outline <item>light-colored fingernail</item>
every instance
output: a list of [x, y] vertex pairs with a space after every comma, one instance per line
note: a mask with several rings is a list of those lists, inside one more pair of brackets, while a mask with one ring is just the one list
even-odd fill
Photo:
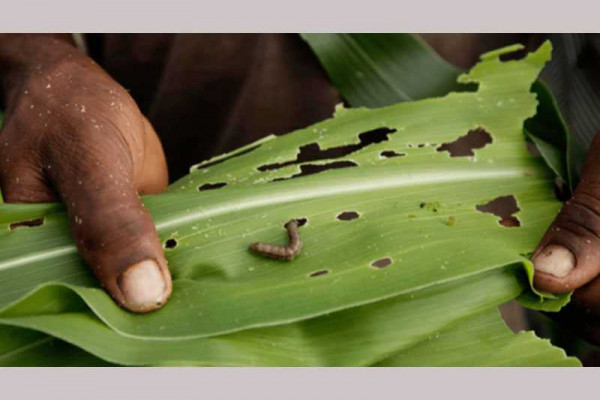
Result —
[[153, 260], [145, 260], [129, 267], [122, 273], [118, 280], [119, 287], [124, 296], [126, 302], [125, 307], [134, 312], [144, 312], [151, 311], [160, 307], [166, 300], [168, 295], [167, 290], [167, 286], [162, 273], [157, 263]]
[[532, 260], [534, 265], [535, 270], [547, 273], [559, 277], [565, 277], [569, 272], [575, 268], [575, 264], [576, 262], [575, 257], [571, 251], [562, 246], [554, 245], [550, 245], [545, 248]]

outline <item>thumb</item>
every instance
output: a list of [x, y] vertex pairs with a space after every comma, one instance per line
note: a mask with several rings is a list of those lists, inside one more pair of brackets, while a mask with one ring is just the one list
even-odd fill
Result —
[[85, 157], [77, 157], [68, 149], [55, 149], [52, 153], [61, 153], [59, 157], [49, 157], [56, 160], [55, 165], [48, 165], [46, 171], [51, 183], [66, 206], [73, 235], [80, 253], [106, 290], [122, 307], [135, 312], [148, 312], [161, 307], [169, 298], [172, 288], [171, 278], [160, 242], [152, 220], [139, 197], [133, 183], [133, 164], [124, 144], [118, 141], [103, 140], [103, 142], [85, 146]]
[[593, 280], [600, 272], [600, 132], [594, 139], [590, 147], [583, 170], [580, 182], [572, 197], [568, 200], [548, 230], [534, 253], [532, 260], [535, 268], [534, 283], [538, 289], [555, 293], [568, 292], [579, 288]]

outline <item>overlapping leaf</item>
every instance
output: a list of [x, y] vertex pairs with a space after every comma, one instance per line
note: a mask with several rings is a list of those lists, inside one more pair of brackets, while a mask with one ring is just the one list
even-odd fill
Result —
[[[478, 90], [377, 109], [338, 109], [334, 118], [281, 137], [270, 137], [231, 154], [200, 164], [165, 194], [144, 198], [164, 242], [174, 280], [174, 295], [165, 308], [148, 315], [133, 315], [116, 307], [82, 265], [70, 237], [65, 213], [56, 205], [25, 206], [2, 204], [0, 213], [0, 305], [0, 324], [39, 332], [69, 342], [105, 360], [125, 365], [365, 365], [406, 362], [402, 355], [411, 354], [413, 364], [420, 364], [417, 349], [440, 337], [455, 337], [461, 323], [529, 290], [525, 270], [532, 267], [523, 256], [531, 251], [560, 206], [552, 192], [553, 174], [542, 161], [527, 152], [522, 131], [523, 122], [536, 112], [536, 99], [529, 89], [551, 52], [548, 43], [522, 60], [502, 63], [495, 52], [459, 80], [479, 84]], [[251, 241], [285, 242], [283, 224], [291, 218], [307, 219], [300, 232], [305, 244], [302, 254], [291, 263], [264, 259], [247, 251]], [[466, 364], [484, 363], [492, 351], [498, 364], [509, 363], [516, 350], [534, 338], [514, 339], [505, 329], [494, 346], [482, 346]], [[473, 131], [485, 131], [493, 140], [464, 157], [451, 157], [448, 144]], [[481, 206], [499, 198], [512, 198], [518, 207], [509, 218], [519, 226], [500, 224], [501, 217], [481, 211]], [[545, 344], [528, 346], [541, 358], [531, 358], [530, 363], [552, 364], [573, 363], [563, 353]], [[532, 296], [540, 308], [557, 309], [566, 299]], [[10, 228], [14, 222], [43, 218], [43, 226]], [[7, 347], [12, 354], [20, 347]], [[498, 334], [499, 326], [489, 328]]]

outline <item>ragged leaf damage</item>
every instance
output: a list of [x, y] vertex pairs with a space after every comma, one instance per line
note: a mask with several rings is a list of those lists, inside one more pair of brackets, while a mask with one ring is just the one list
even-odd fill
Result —
[[[478, 310], [487, 309], [517, 296], [524, 289], [509, 271], [535, 243], [559, 205], [552, 196], [552, 177], [545, 166], [526, 152], [522, 132], [523, 121], [535, 113], [536, 101], [529, 87], [550, 55], [548, 43], [519, 62], [503, 63], [497, 57], [489, 57], [460, 79], [462, 83], [479, 83], [478, 90], [373, 110], [337, 108], [334, 118], [280, 137], [270, 136], [237, 151], [194, 166], [189, 175], [172, 185], [166, 194], [143, 199], [165, 244], [176, 234], [176, 245], [166, 253], [174, 279], [173, 298], [162, 311], [139, 318], [117, 308], [106, 294], [92, 286], [74, 252], [61, 212], [52, 215], [52, 222], [31, 231], [37, 252], [23, 259], [15, 237], [0, 239], [0, 279], [20, 290], [0, 293], [0, 307], [0, 323], [25, 326], [59, 337], [102, 357], [125, 364], [152, 365], [170, 360], [205, 365], [254, 365], [245, 341], [260, 333], [275, 338], [270, 360], [263, 358], [261, 364], [282, 365], [369, 365], [420, 344], [425, 332], [439, 331]], [[284, 265], [248, 253], [248, 244], [258, 239], [270, 242], [281, 240], [281, 224], [300, 215], [311, 222], [302, 228], [304, 247], [302, 256]], [[482, 199], [492, 199], [508, 192], [521, 199], [519, 218], [529, 223], [511, 231], [489, 222], [489, 216], [476, 210]], [[34, 304], [35, 297], [55, 293], [72, 292], [66, 314], [57, 313], [47, 317], [41, 309], [36, 317], [21, 320], [19, 301]], [[483, 126], [495, 141], [473, 151], [476, 157], [452, 157], [437, 148]], [[113, 348], [95, 348], [92, 335], [80, 336], [77, 326], [98, 329], [100, 336], [137, 350], [126, 354], [113, 352]], [[329, 352], [326, 338], [319, 337], [319, 329], [337, 319], [340, 336], [334, 340], [345, 352]], [[366, 326], [372, 317], [387, 323], [394, 336], [386, 336], [384, 327], [377, 332], [353, 331], [362, 317]], [[42, 280], [16, 281], [26, 272], [42, 265], [48, 268]], [[300, 334], [303, 359], [294, 359], [285, 343]], [[207, 352], [214, 340], [241, 346], [236, 352], [220, 353], [219, 346]], [[399, 328], [416, 313], [422, 316], [416, 331]], [[366, 144], [360, 134], [384, 129], [386, 134]], [[92, 306], [93, 314], [77, 317], [81, 304], [75, 307], [77, 298]], [[358, 209], [361, 217], [343, 223], [335, 216]], [[369, 344], [369, 354], [359, 352], [354, 340]], [[321, 155], [314, 160], [300, 155], [309, 150]], [[175, 349], [190, 340], [185, 355]], [[213, 190], [197, 190], [202, 187], [219, 183]], [[326, 168], [334, 164], [352, 168]], [[9, 213], [10, 205], [1, 205]]]

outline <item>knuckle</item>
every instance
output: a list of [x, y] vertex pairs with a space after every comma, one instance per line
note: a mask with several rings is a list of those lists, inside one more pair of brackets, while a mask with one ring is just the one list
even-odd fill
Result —
[[600, 202], [593, 197], [586, 194], [579, 193], [571, 198], [565, 205], [563, 209], [557, 218], [556, 223], [560, 226], [585, 236], [590, 235], [600, 240]]

